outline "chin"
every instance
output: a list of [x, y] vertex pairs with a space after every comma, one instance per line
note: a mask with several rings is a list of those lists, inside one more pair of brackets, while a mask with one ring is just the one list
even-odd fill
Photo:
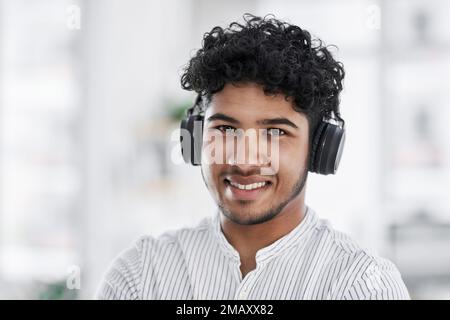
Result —
[[225, 208], [221, 208], [223, 213], [228, 219], [237, 224], [244, 225], [254, 225], [263, 223], [268, 221], [272, 219], [277, 215], [272, 212], [264, 213], [245, 213], [245, 208], [243, 211], [241, 208], [242, 213], [238, 213], [238, 214]]

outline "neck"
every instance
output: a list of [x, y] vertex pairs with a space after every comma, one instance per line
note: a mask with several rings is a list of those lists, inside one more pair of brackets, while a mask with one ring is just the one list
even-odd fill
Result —
[[299, 197], [290, 202], [277, 216], [270, 220], [260, 224], [250, 225], [244, 225], [238, 224], [221, 215], [221, 226], [224, 234], [229, 243], [238, 251], [241, 261], [241, 271], [243, 276], [257, 266], [255, 260], [257, 251], [273, 243], [287, 234], [300, 224], [304, 217], [306, 209], [304, 201], [304, 193], [302, 192]]

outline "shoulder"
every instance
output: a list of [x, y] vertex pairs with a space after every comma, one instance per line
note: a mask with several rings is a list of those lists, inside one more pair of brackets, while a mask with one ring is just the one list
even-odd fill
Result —
[[328, 221], [320, 219], [315, 226], [315, 243], [322, 243], [321, 248], [328, 248], [321, 254], [328, 256], [325, 260], [327, 273], [333, 273], [334, 279], [331, 285], [328, 296], [329, 299], [410, 299], [409, 294], [399, 271], [393, 262], [374, 253], [369, 249], [361, 247], [356, 241], [346, 234], [334, 229]]
[[[132, 243], [115, 257], [106, 271], [95, 295], [95, 299], [132, 300], [142, 299], [143, 277], [144, 273], [149, 274], [148, 270], [156, 263], [161, 263], [163, 259], [170, 260], [182, 258], [184, 247], [190, 243], [197, 241], [203, 241], [202, 236], [207, 234], [206, 231], [210, 225], [211, 217], [203, 218], [196, 226], [167, 231], [157, 237], [146, 235], [140, 237]], [[155, 279], [145, 279], [151, 281]]]
[[361, 250], [354, 253], [348, 261], [344, 270], [336, 283], [334, 292], [331, 293], [332, 298], [341, 299], [362, 299], [387, 300], [410, 299], [410, 296], [399, 271], [393, 262], [389, 260], [373, 254], [365, 250]]

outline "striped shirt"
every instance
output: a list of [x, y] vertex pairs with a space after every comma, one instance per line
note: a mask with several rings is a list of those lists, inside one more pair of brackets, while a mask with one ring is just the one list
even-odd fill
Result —
[[292, 231], [268, 246], [259, 250], [256, 255], [256, 267], [243, 278], [240, 269], [240, 258], [238, 253], [225, 237], [221, 228], [219, 210], [214, 216], [205, 218], [195, 227], [181, 229], [167, 232], [157, 238], [146, 236], [142, 237], [129, 248], [116, 257], [105, 274], [96, 294], [96, 299], [349, 299], [410, 299], [408, 291], [396, 266], [389, 260], [379, 257], [360, 247], [348, 236], [332, 228], [327, 220], [320, 219], [312, 208], [306, 206], [305, 218]]

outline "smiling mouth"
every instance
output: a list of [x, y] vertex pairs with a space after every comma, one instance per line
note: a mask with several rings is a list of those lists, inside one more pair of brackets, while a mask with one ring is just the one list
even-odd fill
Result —
[[254, 200], [258, 198], [262, 193], [266, 191], [272, 186], [272, 182], [269, 181], [259, 182], [248, 184], [241, 184], [231, 181], [227, 179], [223, 179], [225, 184], [231, 191], [233, 198], [241, 200]]
[[236, 182], [231, 181], [227, 179], [224, 179], [225, 183], [241, 190], [254, 190], [260, 188], [262, 188], [270, 183], [269, 181], [259, 182], [254, 183], [250, 184], [240, 184]]

